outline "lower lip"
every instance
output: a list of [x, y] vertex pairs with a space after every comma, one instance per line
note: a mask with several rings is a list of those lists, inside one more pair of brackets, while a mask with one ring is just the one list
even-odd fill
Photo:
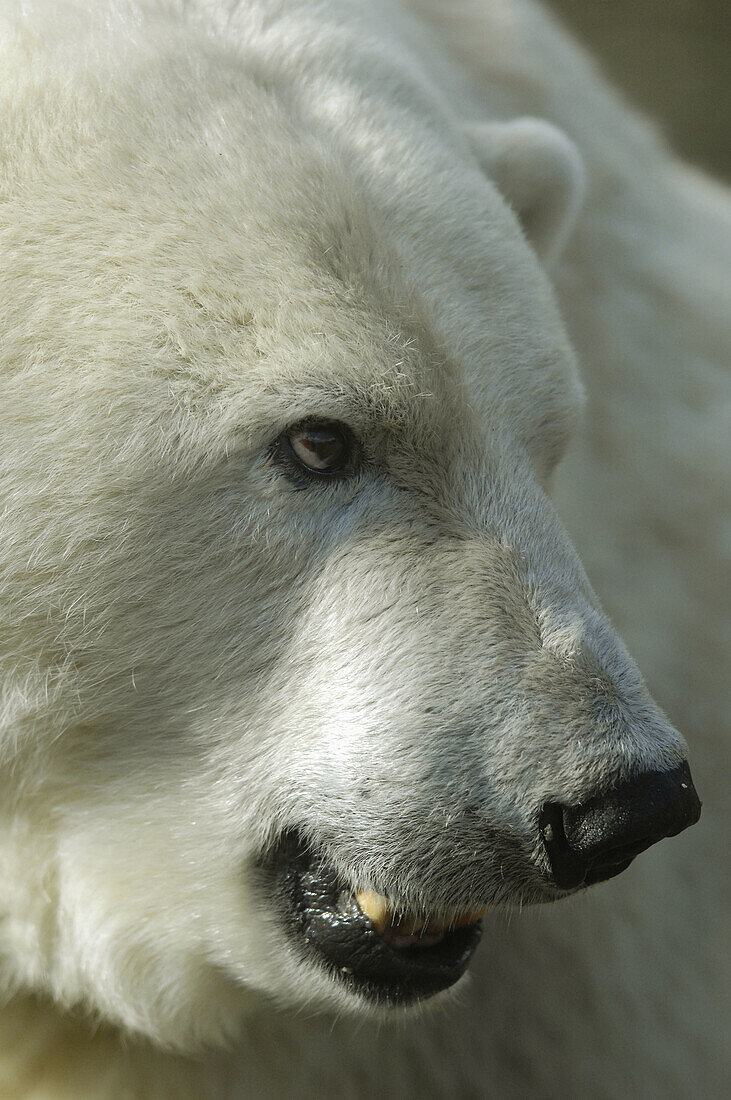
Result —
[[410, 949], [421, 950], [436, 946], [443, 941], [445, 932], [427, 933], [418, 935], [402, 933], [397, 930], [389, 928], [379, 933], [380, 937], [390, 947], [395, 950]]
[[410, 935], [394, 927], [379, 934], [344, 886], [336, 871], [323, 856], [314, 853], [294, 834], [284, 837], [262, 861], [263, 886], [276, 900], [291, 944], [305, 961], [317, 960], [336, 980], [350, 988], [354, 994], [373, 1003], [390, 1006], [405, 1006], [428, 998], [454, 984], [465, 971], [482, 933], [480, 924], [449, 930], [430, 931], [427, 927], [421, 935]]

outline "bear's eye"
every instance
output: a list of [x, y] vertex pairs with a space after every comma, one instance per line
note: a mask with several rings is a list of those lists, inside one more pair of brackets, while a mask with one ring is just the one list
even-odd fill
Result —
[[289, 457], [307, 471], [321, 476], [344, 477], [353, 473], [354, 442], [351, 431], [343, 424], [332, 421], [311, 421], [300, 423], [287, 429], [280, 438]]

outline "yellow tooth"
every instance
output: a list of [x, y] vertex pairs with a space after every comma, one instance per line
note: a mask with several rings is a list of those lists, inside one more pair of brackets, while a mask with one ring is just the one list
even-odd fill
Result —
[[[425, 930], [433, 931], [459, 928], [475, 924], [487, 911], [483, 908], [478, 910], [469, 910], [456, 912], [452, 915], [439, 918], [429, 918], [406, 912], [400, 913], [396, 924], [401, 932], [408, 935], [419, 935]], [[394, 914], [386, 897], [370, 890], [363, 890], [354, 895], [361, 910], [369, 919], [379, 934], [394, 925]]]
[[379, 934], [386, 930], [391, 925], [391, 909], [385, 897], [373, 891], [364, 890], [358, 892], [355, 896], [357, 903], [362, 911], [370, 920]]

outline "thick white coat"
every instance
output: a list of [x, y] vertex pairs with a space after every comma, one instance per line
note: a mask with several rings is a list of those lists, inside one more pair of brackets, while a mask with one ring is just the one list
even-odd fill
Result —
[[[15, 1100], [350, 1096], [715, 1096], [723, 1090], [723, 653], [721, 631], [729, 206], [721, 190], [673, 162], [654, 133], [606, 88], [575, 45], [533, 3], [272, 0], [230, 5], [193, 3], [3, 5], [0, 92], [4, 130], [0, 227], [0, 483], [4, 510], [0, 530], [0, 883], [0, 1095]], [[651, 850], [619, 879], [569, 903], [489, 916], [471, 976], [417, 1019], [371, 1021], [364, 1006], [288, 950], [256, 885], [255, 858], [278, 829], [296, 824], [322, 836], [343, 873], [368, 886], [387, 868], [394, 893], [439, 904], [533, 901], [540, 887], [494, 868], [455, 887], [441, 865], [466, 845], [458, 808], [475, 795], [487, 820], [529, 842], [537, 808], [547, 797], [573, 801], [637, 767], [676, 764], [683, 743], [650, 700], [542, 492], [551, 493], [600, 595], [670, 718], [687, 736], [704, 813], [700, 826]], [[349, 421], [363, 440], [370, 471], [354, 486], [296, 492], [271, 462], [268, 447], [286, 425], [313, 412]], [[513, 205], [554, 280], [589, 398], [583, 428], [554, 476], [582, 409], [573, 357], [546, 276], [489, 175]], [[600, 697], [612, 712], [600, 731], [585, 718]], [[445, 855], [426, 871], [409, 870], [423, 850]]]

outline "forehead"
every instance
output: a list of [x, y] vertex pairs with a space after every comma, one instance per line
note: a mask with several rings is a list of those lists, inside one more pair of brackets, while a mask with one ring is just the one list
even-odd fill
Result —
[[[52, 276], [63, 292], [47, 296], [35, 312], [44, 316], [43, 339], [48, 356], [100, 376], [121, 364], [129, 377], [156, 375], [183, 403], [213, 406], [233, 425], [260, 425], [265, 432], [298, 416], [320, 414], [417, 435], [449, 422], [519, 420], [532, 403], [547, 417], [567, 399], [568, 357], [553, 309], [516, 225], [486, 184], [455, 171], [430, 195], [428, 212], [418, 212], [416, 175], [396, 198], [347, 173], [327, 143], [305, 138], [264, 93], [217, 56], [202, 80], [183, 53], [162, 60], [157, 50], [148, 62], [140, 53], [131, 77], [122, 69], [105, 74], [117, 93], [101, 100], [78, 73], [74, 82], [60, 82], [60, 109], [84, 124], [66, 129], [69, 147], [48, 173], [41, 162], [44, 148], [56, 149], [55, 122], [40, 105], [35, 117], [37, 160], [11, 188], [6, 238], [9, 255], [16, 244], [29, 289], [24, 297], [19, 274], [8, 310], [34, 302]], [[463, 212], [458, 244], [450, 244], [457, 199]], [[241, 135], [241, 115], [247, 119], [246, 140]]]
[[[238, 276], [222, 304], [219, 293], [198, 285], [198, 311], [209, 325], [215, 314], [228, 351], [221, 361], [231, 406], [240, 409], [241, 423], [258, 425], [264, 435], [306, 416], [323, 416], [345, 421], [365, 434], [386, 430], [416, 447], [457, 427], [463, 436], [527, 437], [534, 422], [546, 433], [574, 407], [577, 398], [570, 352], [551, 330], [553, 318], [549, 313], [545, 329], [539, 301], [518, 326], [503, 323], [488, 309], [461, 300], [458, 280], [450, 287], [448, 269], [444, 285], [454, 296], [454, 311], [473, 326], [471, 347], [436, 322], [425, 288], [414, 271], [405, 271], [401, 256], [380, 226], [359, 209], [359, 219], [345, 209], [339, 221], [330, 212], [307, 243], [317, 242], [317, 249], [303, 249], [296, 264], [294, 247], [283, 271], [268, 276], [264, 295], [259, 285], [251, 291]], [[235, 321], [230, 312], [234, 301], [243, 320]], [[271, 256], [259, 269], [271, 271]]]
[[[351, 422], [416, 432], [459, 420], [523, 430], [524, 421], [561, 419], [579, 398], [573, 359], [551, 293], [512, 216], [488, 193], [469, 197], [494, 208], [494, 221], [481, 209], [472, 234], [472, 255], [441, 240], [421, 254], [400, 227], [419, 218], [405, 194], [405, 217], [398, 226], [368, 186], [356, 186], [322, 150], [299, 143], [287, 151], [296, 161], [277, 201], [263, 206], [244, 189], [236, 196], [242, 222], [220, 248], [232, 250], [229, 261], [188, 276], [189, 299], [199, 306], [189, 330], [219, 322], [221, 344], [226, 343], [228, 384], [255, 404], [248, 412], [292, 419], [296, 415], [328, 414]], [[449, 213], [436, 204], [429, 216], [448, 232]], [[276, 159], [265, 166], [270, 179], [283, 169]]]
[[[356, 188], [327, 154], [299, 143], [286, 152], [297, 162], [277, 201], [263, 201], [229, 171], [227, 178], [228, 210], [223, 230], [218, 220], [195, 226], [204, 239], [181, 241], [177, 295], [169, 307], [188, 363], [181, 377], [225, 392], [243, 420], [274, 427], [304, 416], [328, 415], [367, 429], [381, 427], [414, 435], [432, 432], [442, 423], [508, 423], [538, 410], [545, 421], [573, 399], [573, 362], [553, 304], [535, 275], [516, 225], [485, 245], [485, 253], [466, 275], [461, 261], [442, 249], [427, 267], [393, 228], [367, 187]], [[275, 179], [283, 164], [266, 160], [267, 179]], [[511, 256], [511, 234], [517, 255]]]
[[[224, 405], [236, 434], [245, 433], [255, 445], [299, 420], [314, 416], [348, 423], [362, 439], [374, 441], [383, 434], [419, 445], [433, 437], [445, 422], [466, 421], [470, 414], [470, 394], [458, 369], [413, 309], [401, 313], [372, 295], [313, 275], [301, 302], [285, 298], [251, 314], [245, 334], [224, 324], [231, 345], [220, 363], [218, 403]], [[196, 366], [194, 386], [202, 382]]]

